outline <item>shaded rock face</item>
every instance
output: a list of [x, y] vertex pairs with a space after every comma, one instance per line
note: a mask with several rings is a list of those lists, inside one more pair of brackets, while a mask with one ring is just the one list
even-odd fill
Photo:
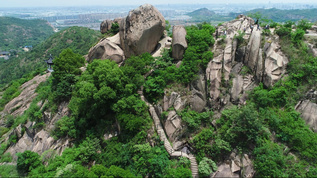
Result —
[[114, 36], [106, 39], [103, 39], [96, 45], [89, 50], [88, 58], [88, 62], [90, 62], [94, 60], [95, 59], [109, 59], [114, 61], [119, 64], [120, 63], [124, 61], [124, 59], [125, 59], [123, 50], [117, 44], [119, 40], [119, 34], [118, 34]]
[[[50, 149], [56, 151], [56, 153], [60, 155], [64, 150], [66, 148], [70, 146], [69, 140], [65, 139], [54, 140], [54, 138], [50, 136], [50, 131], [53, 129], [56, 122], [57, 121], [64, 116], [69, 114], [68, 106], [67, 108], [68, 103], [62, 103], [58, 109], [58, 113], [52, 118], [50, 113], [43, 114], [43, 119], [46, 124], [46, 128], [41, 130], [38, 133], [33, 127], [35, 124], [35, 122], [30, 122], [30, 121], [25, 124], [21, 125], [21, 124], [15, 129], [7, 134], [5, 137], [8, 140], [11, 135], [16, 135], [18, 138], [18, 142], [15, 144], [10, 146], [6, 151], [6, 153], [10, 153], [15, 161], [17, 158], [16, 153], [21, 152], [28, 150], [41, 154], [45, 151]], [[24, 128], [24, 132], [23, 133], [22, 128]]]
[[168, 36], [167, 37], [164, 33], [164, 38], [160, 40], [157, 46], [157, 50], [155, 50], [152, 54], [153, 57], [158, 57], [162, 56], [161, 54], [164, 49], [170, 49], [171, 45], [172, 38]]
[[37, 95], [37, 93], [35, 93], [36, 88], [38, 87], [40, 83], [44, 82], [51, 74], [52, 73], [47, 73], [43, 75], [38, 75], [33, 78], [33, 79], [23, 84], [20, 88], [21, 92], [22, 91], [19, 96], [15, 98], [5, 105], [3, 112], [6, 113], [10, 114], [14, 116], [19, 116], [23, 114], [29, 107], [32, 101]]
[[113, 20], [104, 20], [100, 25], [100, 32], [103, 34], [107, 33], [111, 28], [113, 23], [117, 23], [120, 24], [122, 19], [123, 18], [117, 18]]
[[172, 57], [177, 60], [179, 60], [183, 59], [183, 56], [187, 47], [186, 34], [187, 34], [185, 29], [184, 26], [174, 26], [173, 28], [173, 32], [172, 49]]
[[153, 6], [148, 4], [145, 4], [136, 9], [132, 10], [126, 18], [121, 21], [120, 28], [120, 36], [121, 46], [127, 58], [133, 55], [139, 55], [146, 52], [151, 53], [155, 50], [156, 46], [163, 34], [165, 27], [165, 20], [161, 13]]

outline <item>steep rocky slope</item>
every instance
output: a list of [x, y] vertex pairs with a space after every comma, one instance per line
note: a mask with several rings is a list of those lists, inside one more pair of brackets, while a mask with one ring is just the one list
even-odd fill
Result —
[[[233, 105], [245, 105], [250, 91], [261, 83], [268, 88], [272, 87], [287, 74], [286, 69], [289, 59], [282, 53], [278, 35], [264, 35], [262, 29], [250, 28], [254, 23], [253, 19], [240, 15], [237, 19], [218, 26], [214, 35], [216, 42], [211, 50], [215, 56], [208, 63], [205, 70], [201, 68], [194, 79], [186, 86], [176, 83], [171, 87], [166, 87], [163, 98], [154, 103], [149, 103], [143, 93], [143, 87], [137, 92], [149, 108], [147, 108], [153, 120], [152, 127], [147, 133], [147, 141], [154, 145], [154, 137], [161, 141], [170, 158], [183, 157], [189, 158], [193, 177], [198, 177], [198, 165], [194, 153], [198, 151], [192, 148], [192, 141], [197, 133], [190, 133], [186, 132], [188, 128], [182, 117], [182, 111], [189, 108], [198, 113], [207, 112], [211, 110], [215, 113], [214, 119], [208, 128], [212, 134], [217, 126], [216, 120], [220, 118], [223, 110]], [[173, 64], [177, 67], [181, 66], [184, 54], [187, 48], [186, 29], [180, 25], [173, 28], [173, 38], [167, 37], [164, 31], [165, 21], [161, 14], [151, 5], [144, 5], [130, 12], [127, 18], [123, 19], [120, 24], [120, 32], [114, 36], [100, 40], [98, 44], [90, 49], [87, 61], [91, 62], [96, 59], [111, 59], [121, 66], [124, 65], [124, 61], [132, 55], [137, 55], [147, 51], [155, 57], [161, 57], [160, 52], [171, 47], [171, 54], [175, 60]], [[65, 148], [72, 146], [72, 140], [65, 138], [56, 140], [51, 136], [51, 132], [56, 122], [64, 116], [71, 116], [68, 107], [68, 102], [63, 102], [58, 107], [57, 113], [43, 112], [42, 118], [46, 125], [43, 129], [36, 129], [35, 122], [28, 121], [9, 131], [3, 137], [2, 143], [9, 141], [13, 136], [17, 137], [17, 142], [10, 144], [5, 153], [10, 153], [16, 161], [16, 153], [30, 150], [41, 154], [48, 150], [54, 150], [60, 155]], [[211, 175], [211, 177], [254, 177], [255, 171], [252, 155], [233, 148], [224, 159], [218, 162], [218, 170]], [[6, 105], [3, 115], [10, 114], [17, 116], [22, 114], [29, 107], [32, 100], [36, 95], [35, 90], [39, 83], [46, 80], [49, 74], [36, 77], [23, 85], [21, 95], [14, 99]], [[296, 107], [311, 128], [316, 131], [316, 90], [311, 90], [304, 100], [300, 101]], [[115, 122], [118, 132], [110, 133], [104, 133], [104, 139], [107, 140], [120, 134], [120, 124]], [[156, 71], [155, 67], [144, 75], [145, 79]], [[101, 26], [108, 28], [110, 22], [105, 21]], [[42, 108], [46, 104], [41, 102], [37, 105]], [[275, 133], [269, 136], [275, 139]], [[211, 141], [210, 146], [217, 141]], [[167, 119], [162, 119], [165, 114]]]

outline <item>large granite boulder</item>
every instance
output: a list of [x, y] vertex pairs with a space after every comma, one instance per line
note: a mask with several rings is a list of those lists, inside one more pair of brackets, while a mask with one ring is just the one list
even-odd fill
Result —
[[126, 18], [121, 21], [120, 28], [120, 36], [121, 46], [127, 58], [133, 55], [139, 55], [146, 52], [151, 53], [155, 50], [156, 46], [163, 35], [165, 27], [165, 20], [163, 16], [153, 5], [145, 4], [129, 12], [129, 14]]
[[117, 38], [112, 37], [114, 41], [113, 42], [108, 39], [103, 39], [96, 45], [89, 50], [88, 58], [88, 62], [90, 62], [95, 59], [110, 59], [114, 61], [119, 64], [120, 63], [125, 59], [123, 50], [115, 43], [115, 39], [119, 39]]
[[184, 26], [174, 26], [173, 29], [172, 50], [172, 57], [177, 60], [179, 60], [183, 59], [183, 57], [184, 53], [187, 48], [186, 34], [187, 34], [185, 29]]

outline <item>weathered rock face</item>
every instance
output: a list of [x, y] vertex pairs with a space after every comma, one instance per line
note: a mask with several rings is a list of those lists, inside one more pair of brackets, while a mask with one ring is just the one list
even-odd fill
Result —
[[125, 59], [123, 50], [118, 46], [119, 33], [113, 37], [105, 39], [103, 39], [96, 45], [89, 50], [88, 59], [89, 63], [90, 62], [95, 59], [110, 59], [114, 61], [119, 64], [120, 63]]
[[264, 64], [264, 73], [263, 80], [262, 80], [265, 86], [270, 87], [268, 86], [273, 86], [277, 81], [281, 79], [281, 77], [285, 74], [286, 70], [286, 66], [288, 62], [288, 60], [283, 54], [280, 49], [279, 45], [278, 45], [274, 42], [270, 43], [266, 43], [264, 47], [265, 56], [266, 56]]
[[207, 102], [206, 86], [207, 82], [205, 78], [205, 76], [202, 71], [201, 71], [199, 75], [198, 74], [198, 79], [193, 81], [191, 84], [191, 89], [192, 95], [189, 102], [192, 109], [193, 110], [197, 112], [201, 112], [205, 109]]
[[261, 42], [261, 31], [253, 31], [253, 34], [252, 32], [246, 51], [246, 55], [243, 63], [251, 69], [251, 70], [255, 75], [257, 79], [257, 80], [261, 81], [262, 79], [263, 69], [263, 65], [262, 52], [260, 48]]
[[113, 22], [112, 20], [104, 20], [100, 25], [100, 32], [103, 34], [110, 30]]
[[182, 124], [181, 118], [177, 115], [175, 111], [173, 110], [168, 113], [167, 119], [164, 125], [164, 127], [166, 131], [166, 133], [171, 142], [174, 142], [179, 135], [179, 133], [182, 128], [181, 122]]
[[214, 173], [212, 177], [253, 177], [255, 173], [255, 171], [252, 162], [247, 154], [244, 154], [242, 157], [234, 152], [232, 152], [230, 156], [230, 159], [226, 160], [224, 163], [219, 166], [218, 167], [217, 171]]
[[309, 100], [303, 100], [305, 101], [301, 101], [296, 105], [295, 109], [302, 114], [301, 115], [301, 116], [314, 132], [317, 132], [317, 104], [312, 102]]
[[117, 23], [120, 24], [122, 19], [123, 18], [117, 18], [113, 20], [104, 20], [100, 25], [100, 32], [103, 34], [107, 33], [111, 28], [113, 23]]
[[15, 98], [5, 105], [4, 112], [7, 113], [8, 113], [14, 116], [18, 116], [23, 114], [29, 107], [32, 101], [37, 95], [37, 93], [35, 93], [35, 91], [39, 84], [45, 81], [51, 74], [52, 73], [47, 73], [45, 74], [40, 76], [40, 75], [35, 76], [33, 79], [23, 84], [20, 88], [22, 91], [19, 96]]
[[[282, 78], [286, 71], [286, 67], [288, 60], [283, 53], [282, 53], [278, 44], [278, 36], [263, 37], [260, 30], [255, 29], [251, 33], [250, 25], [254, 23], [254, 22], [251, 18], [241, 15], [237, 19], [219, 26], [216, 32], [216, 42], [213, 50], [214, 54], [214, 59], [208, 63], [206, 71], [206, 77], [209, 82], [208, 88], [209, 100], [212, 107], [216, 109], [221, 109], [230, 102], [233, 104], [244, 104], [247, 98], [247, 92], [256, 86], [258, 82], [263, 82], [265, 86], [269, 87], [273, 86], [276, 82]], [[244, 41], [234, 37], [239, 35], [239, 31], [246, 33], [243, 37]], [[223, 34], [225, 38], [219, 38]]]
[[[61, 154], [64, 150], [66, 148], [70, 146], [69, 140], [65, 139], [54, 140], [54, 138], [50, 136], [49, 132], [53, 129], [56, 122], [57, 121], [64, 116], [69, 114], [68, 106], [67, 108], [68, 103], [62, 103], [58, 109], [58, 113], [53, 117], [48, 113], [44, 114], [43, 118], [47, 126], [43, 129], [38, 132], [33, 128], [36, 122], [28, 122], [22, 125], [20, 124], [17, 128], [10, 132], [6, 134], [5, 138], [8, 140], [11, 135], [16, 135], [18, 138], [18, 142], [7, 149], [5, 153], [10, 153], [15, 161], [17, 158], [16, 153], [21, 152], [28, 150], [41, 154], [45, 151], [50, 149], [55, 150], [57, 154]], [[24, 132], [22, 131], [24, 127]]]
[[186, 34], [187, 34], [185, 29], [184, 26], [174, 26], [173, 28], [173, 32], [172, 49], [172, 57], [177, 60], [179, 60], [183, 59], [183, 57], [184, 53], [187, 48]]
[[295, 107], [296, 110], [301, 113], [301, 116], [314, 132], [317, 132], [317, 95], [317, 91], [313, 90], [311, 90], [307, 92], [307, 93], [304, 100], [298, 102], [298, 103]]
[[127, 58], [133, 55], [139, 55], [146, 52], [151, 53], [154, 51], [158, 42], [162, 36], [165, 28], [165, 20], [161, 13], [153, 6], [148, 4], [145, 4], [136, 9], [132, 10], [126, 18], [121, 21], [120, 28], [120, 36], [121, 46]]

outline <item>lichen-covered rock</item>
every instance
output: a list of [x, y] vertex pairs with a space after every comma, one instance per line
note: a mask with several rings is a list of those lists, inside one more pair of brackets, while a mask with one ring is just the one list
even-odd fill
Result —
[[[116, 38], [111, 38], [113, 39], [103, 39], [96, 45], [89, 50], [88, 59], [89, 62], [93, 61], [95, 59], [110, 59], [114, 61], [119, 64], [120, 63], [125, 59], [123, 50], [115, 43]], [[111, 40], [113, 41], [110, 41]]]
[[133, 55], [138, 55], [142, 54], [146, 52], [151, 53], [155, 50], [156, 46], [163, 34], [165, 27], [165, 20], [161, 13], [153, 6], [148, 4], [145, 4], [129, 12], [129, 14], [126, 18], [121, 21], [120, 28], [120, 36], [121, 46], [127, 58]]
[[187, 34], [185, 29], [184, 26], [180, 26], [180, 25], [178, 26], [174, 26], [173, 29], [172, 49], [172, 56], [174, 59], [179, 60], [183, 59], [183, 56], [187, 47], [186, 34]]

